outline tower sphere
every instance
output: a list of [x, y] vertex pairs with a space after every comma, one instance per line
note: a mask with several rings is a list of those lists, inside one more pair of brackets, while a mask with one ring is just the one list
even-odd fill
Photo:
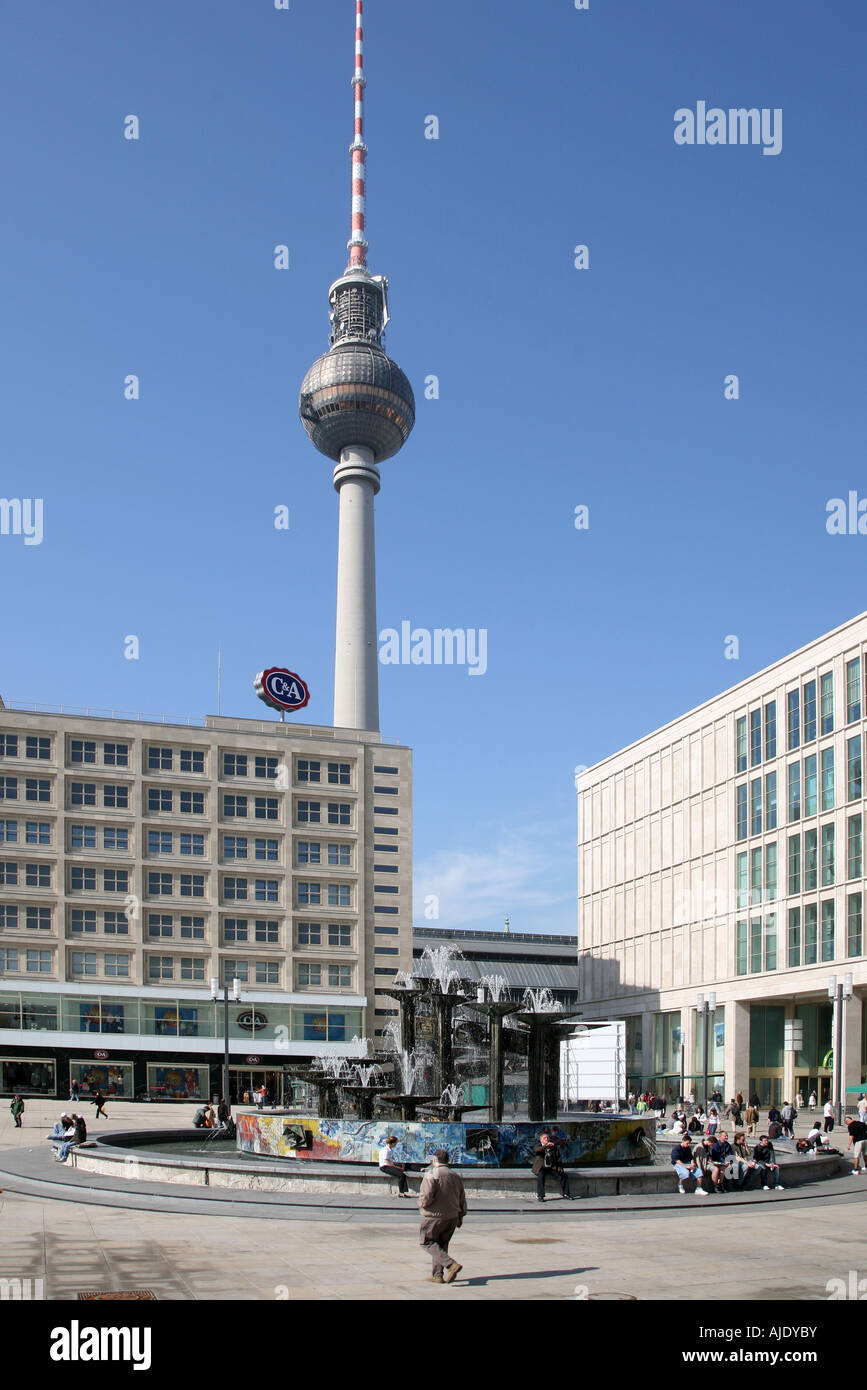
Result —
[[395, 455], [407, 440], [416, 420], [413, 390], [404, 372], [386, 353], [379, 342], [385, 316], [386, 281], [359, 267], [347, 271], [331, 288], [332, 347], [311, 366], [300, 387], [299, 410], [302, 423], [315, 448], [337, 463], [344, 448], [361, 445], [371, 450], [376, 464]]

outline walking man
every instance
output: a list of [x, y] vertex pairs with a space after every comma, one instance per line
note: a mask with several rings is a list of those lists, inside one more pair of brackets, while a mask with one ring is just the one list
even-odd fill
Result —
[[15, 1127], [22, 1128], [22, 1114], [24, 1110], [24, 1103], [20, 1095], [16, 1094], [13, 1099], [10, 1105], [10, 1110], [13, 1116]]
[[438, 1148], [433, 1155], [433, 1164], [422, 1180], [418, 1203], [421, 1216], [419, 1244], [432, 1255], [432, 1272], [426, 1281], [440, 1284], [453, 1282], [463, 1267], [449, 1255], [449, 1243], [456, 1229], [461, 1226], [467, 1211], [467, 1206], [463, 1183], [459, 1175], [450, 1169], [448, 1150]]

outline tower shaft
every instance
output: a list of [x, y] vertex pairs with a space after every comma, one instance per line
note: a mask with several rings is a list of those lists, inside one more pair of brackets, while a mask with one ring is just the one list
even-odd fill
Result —
[[379, 489], [380, 480], [372, 449], [359, 445], [344, 448], [334, 472], [334, 484], [339, 496], [339, 517], [334, 701], [334, 727], [379, 731], [379, 720], [374, 521], [374, 498]]

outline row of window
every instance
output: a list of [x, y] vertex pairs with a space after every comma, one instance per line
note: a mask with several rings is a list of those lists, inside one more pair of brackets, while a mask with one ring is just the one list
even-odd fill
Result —
[[[786, 888], [788, 897], [814, 891], [819, 887], [830, 887], [836, 883], [836, 831], [834, 823], [829, 823], [787, 837]], [[778, 849], [776, 841], [738, 854], [736, 860], [737, 906], [741, 907], [766, 901], [774, 901], [778, 896]], [[847, 819], [845, 879], [862, 878], [863, 852], [862, 813], [857, 813]]]
[[[206, 940], [206, 920], [204, 915], [147, 912], [145, 916], [146, 939]], [[118, 909], [72, 908], [69, 917], [69, 930], [74, 935], [93, 935], [100, 934], [129, 937], [130, 923], [126, 914]], [[224, 917], [221, 923], [221, 944], [230, 945], [252, 941], [277, 946], [281, 945], [282, 925], [279, 920]], [[332, 948], [354, 949], [355, 929], [352, 924], [308, 922], [295, 923], [295, 946], [303, 948], [326, 945]], [[0, 933], [22, 929], [51, 931], [51, 908], [0, 902]], [[376, 928], [378, 932], [385, 930], [397, 933], [398, 928]]]
[[[210, 963], [206, 958], [193, 957], [149, 955], [145, 963], [148, 983], [176, 981], [186, 984], [204, 984]], [[69, 972], [71, 977], [130, 978], [130, 954], [116, 952], [70, 951]], [[354, 969], [352, 965], [321, 962], [304, 962], [295, 965], [295, 989], [322, 988], [344, 990], [353, 989]], [[282, 962], [270, 960], [246, 960], [231, 958], [222, 961], [222, 977], [225, 984], [237, 979], [243, 984], [277, 986], [281, 984]], [[0, 947], [0, 974], [52, 974], [52, 953], [47, 950]]]
[[[72, 781], [69, 785], [69, 806], [111, 809], [130, 809], [131, 785]], [[205, 792], [150, 787], [146, 789], [146, 809], [148, 814], [205, 815]], [[222, 794], [221, 814], [224, 819], [279, 819], [279, 798], [267, 796], [250, 797], [245, 794]], [[298, 824], [322, 824], [352, 826], [352, 804], [314, 801], [299, 799], [296, 804], [296, 819]], [[48, 803], [53, 799], [50, 779], [24, 778], [0, 775], [0, 802], [26, 801]], [[374, 807], [376, 811], [397, 814], [394, 808]]]
[[[835, 759], [833, 746], [790, 763], [787, 768], [787, 817], [790, 824], [833, 808], [835, 804]], [[777, 772], [773, 771], [736, 786], [736, 838], [740, 840], [777, 829]], [[863, 790], [862, 738], [860, 734], [846, 740], [846, 803], [861, 799]]]
[[[788, 909], [785, 957], [788, 969], [833, 962], [835, 958], [835, 904], [832, 898], [820, 903], [816, 902]], [[736, 925], [736, 969], [739, 976], [778, 969], [779, 962], [777, 914], [738, 921]], [[846, 956], [851, 959], [863, 955], [863, 896], [860, 891], [847, 896]]]
[[[786, 723], [787, 751], [791, 752], [834, 731], [834, 688], [833, 671], [819, 675], [818, 686], [816, 679], [805, 681], [800, 688], [786, 694]], [[736, 719], [736, 772], [741, 773], [777, 756], [776, 700]], [[856, 657], [845, 664], [846, 695], [846, 725], [862, 718], [862, 657]], [[867, 680], [867, 655], [864, 655], [864, 679]]]

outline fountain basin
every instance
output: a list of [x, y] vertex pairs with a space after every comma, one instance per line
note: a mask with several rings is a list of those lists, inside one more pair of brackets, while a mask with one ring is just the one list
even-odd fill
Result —
[[363, 1120], [301, 1116], [292, 1118], [243, 1113], [237, 1117], [236, 1145], [240, 1152], [274, 1158], [375, 1164], [389, 1134], [398, 1137], [397, 1153], [401, 1162], [427, 1166], [435, 1149], [446, 1149], [453, 1166], [475, 1166], [527, 1168], [533, 1161], [533, 1150], [543, 1129], [567, 1141], [561, 1150], [565, 1166], [645, 1164], [652, 1162], [657, 1119], [625, 1115], [596, 1115], [560, 1121], [506, 1123], [438, 1121]]

